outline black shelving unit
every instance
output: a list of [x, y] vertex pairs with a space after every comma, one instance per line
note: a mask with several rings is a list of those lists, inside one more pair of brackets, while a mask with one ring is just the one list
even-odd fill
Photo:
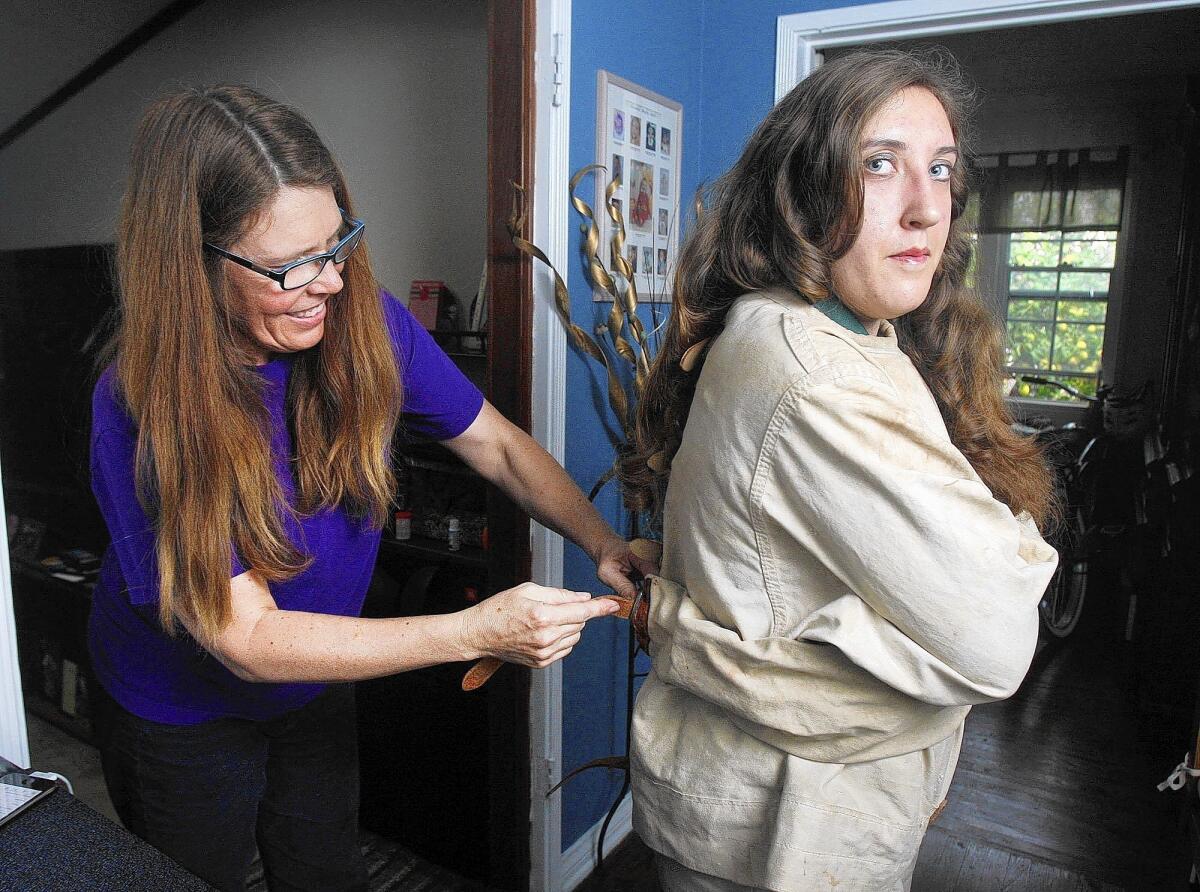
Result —
[[414, 536], [407, 540], [399, 540], [384, 538], [381, 544], [381, 550], [408, 556], [415, 560], [463, 565], [485, 570], [487, 563], [487, 552], [481, 548], [470, 546], [463, 546], [457, 550], [450, 550], [444, 541], [419, 536]]
[[[87, 744], [95, 743], [86, 699], [77, 703], [77, 715], [69, 715], [62, 707], [61, 687], [63, 678], [62, 662], [68, 660], [75, 664], [77, 676], [83, 679], [81, 689], [90, 693], [97, 689], [87, 646], [87, 620], [91, 602], [91, 585], [83, 582], [71, 582], [55, 577], [38, 566], [15, 559], [12, 563], [12, 583], [23, 696], [27, 710]], [[47, 679], [43, 659], [48, 647], [52, 653], [51, 665], [57, 679]]]
[[[516, 692], [501, 679], [469, 695], [460, 688], [469, 664], [447, 664], [357, 684], [361, 786], [360, 820], [363, 826], [465, 876], [494, 886], [499, 865], [489, 842], [494, 834], [495, 797], [505, 786], [494, 777], [496, 722]], [[396, 540], [391, 529], [385, 531], [364, 616], [427, 615], [459, 611], [493, 592], [489, 582], [490, 551], [472, 542], [452, 551], [445, 540], [424, 535], [420, 520], [427, 517], [434, 528], [445, 514], [487, 515], [487, 482], [438, 443], [396, 443], [397, 463], [408, 483], [402, 506], [414, 511], [411, 538]], [[482, 387], [487, 369], [487, 354], [455, 349], [454, 338], [479, 336], [475, 333], [432, 333], [467, 377]]]

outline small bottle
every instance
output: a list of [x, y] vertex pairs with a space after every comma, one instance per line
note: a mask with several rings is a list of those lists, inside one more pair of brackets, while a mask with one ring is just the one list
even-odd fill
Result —
[[449, 550], [454, 551], [460, 550], [461, 546], [461, 536], [459, 519], [452, 516], [447, 518], [447, 546]]
[[412, 532], [412, 512], [405, 510], [395, 511], [394, 518], [394, 536], [396, 540], [410, 540]]

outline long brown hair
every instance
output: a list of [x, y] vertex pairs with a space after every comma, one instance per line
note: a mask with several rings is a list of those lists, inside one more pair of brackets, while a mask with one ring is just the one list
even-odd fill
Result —
[[282, 186], [330, 187], [341, 209], [354, 213], [344, 177], [311, 125], [296, 111], [243, 86], [220, 86], [168, 95], [149, 106], [133, 142], [130, 177], [122, 208], [116, 247], [120, 318], [106, 356], [114, 357], [119, 390], [138, 426], [136, 469], [139, 497], [156, 522], [161, 622], [170, 631], [177, 615], [193, 620], [202, 640], [210, 641], [229, 619], [231, 552], [269, 581], [286, 579], [306, 568], [308, 560], [286, 535], [286, 518], [341, 504], [367, 524], [381, 526], [394, 488], [388, 452], [400, 407], [400, 382], [365, 245], [360, 245], [343, 267], [344, 290], [328, 302], [324, 336], [316, 347], [295, 355], [287, 397], [295, 447], [296, 505], [290, 508], [274, 472], [262, 378], [246, 363], [250, 332], [226, 262], [203, 250], [203, 242], [232, 245], [248, 232]]
[[[967, 143], [966, 120], [973, 96], [953, 59], [943, 52], [912, 53], [887, 49], [857, 51], [821, 66], [780, 101], [757, 128], [735, 166], [712, 185], [706, 204], [682, 247], [676, 271], [670, 322], [638, 407], [635, 442], [619, 464], [629, 506], [660, 513], [669, 473], [669, 461], [650, 461], [657, 453], [669, 458], [679, 446], [689, 411], [696, 377], [680, 368], [680, 359], [689, 346], [719, 333], [731, 304], [743, 293], [783, 286], [814, 303], [831, 295], [831, 263], [851, 249], [863, 222], [863, 189], [859, 146], [865, 125], [899, 90], [925, 87], [941, 101], [960, 147]], [[952, 439], [996, 497], [1016, 511], [1026, 510], [1041, 524], [1053, 513], [1052, 480], [1037, 444], [1012, 432], [1010, 415], [1000, 393], [1003, 376], [1002, 333], [986, 307], [965, 283], [971, 255], [970, 236], [962, 216], [968, 196], [966, 164], [958, 164], [952, 176], [952, 215], [947, 244], [928, 296], [920, 307], [896, 321], [898, 341], [933, 393]]]

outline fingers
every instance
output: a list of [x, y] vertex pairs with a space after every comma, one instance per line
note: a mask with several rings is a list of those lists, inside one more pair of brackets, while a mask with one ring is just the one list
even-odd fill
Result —
[[496, 595], [491, 599], [463, 613], [475, 615], [490, 605], [487, 617], [487, 636], [479, 650], [485, 655], [534, 667], [543, 667], [565, 657], [578, 642], [588, 621], [617, 613], [621, 606], [611, 598], [592, 598], [589, 594], [545, 587], [527, 583]]
[[545, 668], [566, 657], [581, 640], [582, 632], [577, 632], [561, 640], [555, 647], [537, 655], [537, 660], [533, 665], [537, 668]]
[[[612, 555], [600, 561], [597, 566], [597, 575], [600, 580], [613, 588], [618, 595], [631, 599], [637, 595], [635, 579], [660, 573], [657, 562], [651, 554], [660, 554], [657, 544], [639, 539], [630, 544], [618, 555]], [[634, 548], [640, 544], [641, 548]]]
[[660, 565], [655, 561], [650, 559], [639, 557], [635, 555], [633, 559], [634, 566], [643, 577], [660, 575]]
[[598, 597], [582, 603], [566, 604], [543, 608], [543, 615], [547, 625], [583, 624], [593, 619], [614, 614], [619, 608], [611, 598]]
[[558, 588], [554, 588], [537, 585], [533, 583], [525, 583], [516, 588], [526, 598], [551, 604], [561, 604], [583, 602], [591, 599], [591, 594], [586, 592], [577, 592]]
[[597, 574], [601, 581], [608, 585], [619, 595], [626, 598], [633, 598], [636, 594], [636, 587], [630, 579], [619, 567], [615, 568], [611, 565], [606, 565], [599, 568]]

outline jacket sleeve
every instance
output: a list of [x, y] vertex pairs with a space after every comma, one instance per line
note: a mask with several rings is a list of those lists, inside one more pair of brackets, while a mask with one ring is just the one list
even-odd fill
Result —
[[[845, 584], [846, 593], [804, 619], [796, 638], [831, 645], [867, 673], [917, 700], [946, 707], [1007, 698], [1017, 689], [1030, 664], [1037, 640], [1038, 604], [1058, 562], [1056, 552], [1043, 541], [1027, 514], [1019, 518], [992, 494], [941, 430], [934, 430], [905, 405], [890, 382], [868, 377], [845, 376], [808, 388], [796, 388], [781, 402], [763, 448], [755, 486], [763, 496], [755, 501], [764, 535], [764, 567], [769, 566], [772, 548], [804, 548]], [[778, 597], [786, 597], [787, 579], [768, 582], [779, 587]]]
[[719, 707], [740, 730], [776, 748], [809, 761], [844, 764], [871, 761], [926, 749], [954, 733], [964, 719], [969, 707], [945, 708], [914, 699], [853, 664], [839, 649], [819, 642], [777, 637], [747, 640], [706, 617], [681, 584], [653, 576], [651, 595], [652, 672], [659, 678]]

